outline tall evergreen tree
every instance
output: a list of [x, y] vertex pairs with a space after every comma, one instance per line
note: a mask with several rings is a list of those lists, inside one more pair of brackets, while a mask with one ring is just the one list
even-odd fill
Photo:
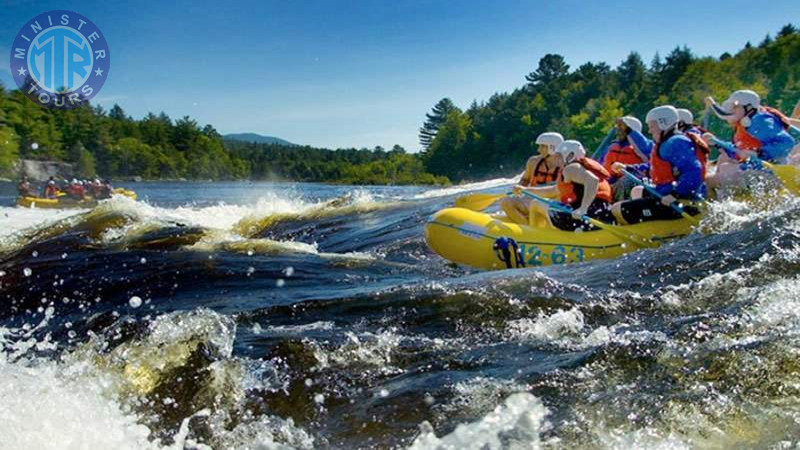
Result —
[[427, 149], [435, 137], [437, 133], [439, 126], [446, 120], [447, 116], [455, 107], [451, 99], [447, 98], [443, 98], [432, 107], [432, 112], [426, 114], [426, 119], [419, 131], [419, 137], [420, 143], [423, 149]]
[[525, 78], [530, 87], [545, 86], [564, 77], [568, 74], [569, 67], [562, 56], [557, 54], [547, 54], [539, 60], [537, 69], [526, 76]]

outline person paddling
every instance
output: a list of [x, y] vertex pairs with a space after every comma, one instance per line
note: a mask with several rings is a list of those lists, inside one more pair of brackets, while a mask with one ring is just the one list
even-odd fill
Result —
[[32, 188], [27, 176], [23, 176], [20, 182], [17, 187], [19, 196], [24, 197], [36, 197], [36, 195]]
[[593, 227], [581, 219], [584, 215], [608, 223], [613, 223], [613, 217], [610, 212], [610, 203], [612, 199], [611, 187], [608, 181], [610, 174], [599, 162], [586, 157], [586, 152], [582, 144], [575, 140], [567, 140], [558, 146], [555, 152], [556, 160], [562, 168], [556, 185], [524, 188], [519, 186], [515, 187], [515, 194], [524, 190], [543, 197], [554, 197], [573, 210], [572, 214], [552, 210], [545, 204], [538, 201], [531, 202], [531, 216], [537, 213], [546, 217], [551, 226], [567, 231], [588, 230]]
[[706, 142], [723, 150], [718, 160], [717, 173], [709, 179], [709, 184], [714, 187], [738, 186], [742, 184], [742, 171], [761, 166], [748, 161], [752, 156], [768, 162], [781, 164], [786, 162], [789, 154], [796, 144], [795, 139], [787, 132], [791, 125], [790, 119], [778, 110], [762, 105], [760, 96], [752, 90], [737, 90], [721, 105], [717, 104], [712, 97], [706, 97], [706, 103], [718, 117], [726, 121], [734, 130], [733, 141], [726, 141], [719, 139], [711, 133], [705, 133], [703, 137]]
[[617, 138], [609, 147], [602, 161], [605, 168], [611, 175], [610, 181], [615, 199], [623, 200], [629, 193], [634, 184], [617, 172], [615, 173], [612, 167], [615, 163], [620, 163], [626, 165], [631, 165], [644, 163], [648, 161], [650, 148], [638, 148], [630, 137], [631, 133], [641, 134], [642, 128], [642, 123], [636, 118], [632, 116], [627, 116], [616, 119], [616, 132]]
[[44, 189], [43, 193], [43, 197], [49, 199], [53, 199], [57, 198], [59, 191], [54, 178], [50, 177]]
[[[518, 186], [523, 188], [546, 185], [557, 181], [561, 168], [555, 155], [555, 150], [564, 140], [563, 136], [556, 132], [546, 132], [539, 135], [535, 142], [538, 146], [538, 154], [528, 159], [525, 170], [520, 179]], [[500, 207], [512, 221], [522, 224], [529, 224], [529, 214], [531, 199], [526, 197], [508, 197], [500, 200]]]
[[719, 140], [711, 133], [707, 133], [703, 136], [709, 142], [722, 148], [729, 158], [743, 162], [751, 156], [755, 156], [762, 160], [779, 164], [784, 162], [791, 149], [796, 145], [796, 141], [788, 132], [792, 124], [791, 119], [778, 110], [761, 104], [760, 96], [752, 90], [740, 90], [733, 93], [722, 105], [718, 105], [712, 97], [706, 97], [706, 103], [712, 109], [717, 116], [729, 123], [734, 130], [734, 136], [732, 142]]
[[86, 192], [84, 187], [82, 183], [76, 179], [73, 179], [71, 183], [68, 188], [68, 193], [71, 198], [79, 201], [83, 200]]
[[[683, 134], [678, 130], [679, 114], [676, 108], [670, 105], [655, 107], [647, 113], [646, 121], [653, 140], [646, 140], [647, 145], [652, 144], [649, 163], [631, 167], [639, 173], [647, 172], [661, 198], [655, 196], [646, 191], [636, 191], [638, 198], [616, 203], [611, 209], [619, 224], [630, 224], [653, 220], [676, 219], [682, 217], [670, 206], [677, 201], [695, 201], [706, 197], [705, 175], [709, 148], [700, 138], [689, 133]], [[620, 171], [628, 168], [619, 163], [613, 169]], [[694, 208], [686, 207], [687, 212], [692, 214], [698, 211]]]

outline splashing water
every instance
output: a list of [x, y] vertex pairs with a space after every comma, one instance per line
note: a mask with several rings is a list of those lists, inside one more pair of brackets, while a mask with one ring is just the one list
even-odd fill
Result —
[[443, 262], [425, 247], [421, 229], [427, 217], [463, 192], [508, 184], [509, 180], [435, 190], [420, 188], [357, 188], [319, 185], [143, 184], [138, 186], [143, 203], [116, 198], [91, 210], [61, 211], [25, 210], [2, 206], [5, 222], [0, 239], [0, 349], [0, 435], [8, 448], [416, 448], [792, 448], [800, 444], [800, 363], [800, 225], [797, 200], [777, 198], [767, 206], [729, 200], [713, 204], [700, 232], [657, 249], [635, 252], [618, 259], [564, 267], [478, 273]]

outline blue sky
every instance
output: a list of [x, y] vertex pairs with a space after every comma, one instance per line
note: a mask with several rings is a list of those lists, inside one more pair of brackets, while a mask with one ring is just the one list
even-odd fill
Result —
[[800, 0], [742, 1], [630, 1], [600, 2], [569, 0], [553, 1], [354, 1], [235, 1], [67, 2], [2, 0], [0, 81], [10, 88], [8, 49], [20, 27], [36, 14], [53, 9], [70, 9], [87, 16], [102, 29], [111, 49], [111, 73], [96, 101], [109, 108], [116, 101], [134, 118], [162, 110], [174, 118], [189, 114], [203, 124], [210, 123], [223, 133], [251, 131], [280, 137], [298, 143], [329, 147], [389, 147], [397, 142], [412, 151], [418, 150], [417, 131], [427, 111], [442, 97], [451, 97], [458, 106], [466, 107], [473, 99], [484, 100], [497, 91], [509, 91], [524, 84], [524, 77], [545, 53], [561, 53], [573, 68], [587, 61], [604, 61], [615, 67], [633, 49], [648, 62], [657, 51], [664, 55], [677, 45], [687, 45], [698, 55], [715, 55], [740, 49], [749, 40], [755, 44], [790, 21], [800, 25]]

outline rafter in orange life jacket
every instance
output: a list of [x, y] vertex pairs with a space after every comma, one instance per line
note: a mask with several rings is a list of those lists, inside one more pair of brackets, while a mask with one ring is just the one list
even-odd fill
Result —
[[[653, 183], [657, 185], [667, 184], [675, 182], [677, 175], [671, 164], [660, 157], [659, 153], [661, 142], [653, 148], [650, 157], [650, 177]], [[682, 134], [691, 140], [695, 151], [695, 155], [701, 164], [701, 175], [704, 180], [706, 178], [707, 166], [710, 153], [710, 149], [706, 142], [699, 136], [693, 133]], [[671, 134], [663, 138], [662, 142], [665, 142], [675, 134]]]
[[[747, 131], [746, 127], [740, 123], [736, 123], [733, 141], [734, 146], [742, 150], [757, 152], [760, 156], [762, 146], [762, 142]], [[777, 117], [784, 130], [789, 130], [792, 125], [790, 119], [781, 111], [771, 107], [762, 105], [761, 108], [766, 112]], [[738, 161], [743, 159], [737, 156]]]
[[[547, 157], [541, 157], [536, 163], [530, 177], [528, 184], [531, 187], [544, 184], [556, 182], [558, 179], [560, 172], [560, 168], [557, 166], [550, 168], [546, 161]], [[543, 164], [545, 168], [541, 168]]]
[[[595, 175], [599, 180], [596, 198], [607, 202], [611, 202], [613, 198], [611, 187], [608, 181], [611, 175], [601, 164], [592, 159], [583, 157], [572, 162], [569, 164], [579, 164], [585, 169]], [[558, 181], [557, 187], [560, 201], [569, 205], [583, 200], [584, 186], [577, 183], [563, 181], [563, 170]]]

